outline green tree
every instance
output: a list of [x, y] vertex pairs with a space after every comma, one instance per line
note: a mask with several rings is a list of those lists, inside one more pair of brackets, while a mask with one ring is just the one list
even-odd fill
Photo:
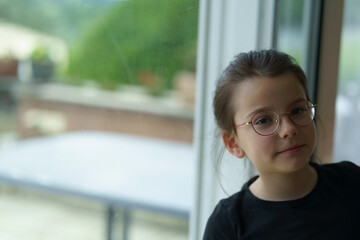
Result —
[[121, 83], [132, 84], [139, 84], [139, 77], [155, 79], [154, 87], [159, 91], [163, 89], [172, 87], [172, 78], [178, 70], [193, 68], [196, 48], [198, 5], [198, 0], [171, 0], [167, 1], [159, 0], [128, 0], [117, 4], [106, 12], [94, 22], [90, 24], [81, 41], [71, 51], [68, 73], [79, 80], [86, 79], [92, 79], [109, 88]]

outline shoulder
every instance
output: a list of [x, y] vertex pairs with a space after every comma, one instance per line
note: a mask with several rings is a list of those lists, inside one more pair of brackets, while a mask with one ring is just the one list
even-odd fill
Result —
[[360, 185], [360, 167], [353, 163], [348, 161], [343, 161], [341, 162], [334, 163], [319, 165], [317, 165], [317, 168], [320, 169], [321, 173], [325, 175], [325, 177], [329, 180], [333, 180], [338, 181], [342, 183], [347, 182], [351, 182], [352, 184], [357, 183]]
[[238, 225], [239, 227], [238, 218], [238, 213], [242, 196], [242, 192], [238, 192], [230, 197], [222, 200], [217, 204], [214, 210], [210, 216], [208, 220], [203, 238], [203, 240], [214, 240], [237, 239]]
[[353, 163], [349, 161], [344, 161], [340, 162], [334, 163], [320, 165], [320, 169], [321, 168], [330, 173], [344, 175], [353, 175], [357, 177], [360, 177], [360, 176], [357, 175], [360, 174], [360, 167]]

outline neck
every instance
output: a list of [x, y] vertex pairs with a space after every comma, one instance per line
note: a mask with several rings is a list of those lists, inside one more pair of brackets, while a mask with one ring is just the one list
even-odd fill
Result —
[[250, 191], [257, 197], [264, 200], [273, 201], [280, 201], [293, 200], [298, 199], [307, 195], [315, 187], [317, 180], [317, 175], [316, 171], [313, 167], [308, 164], [307, 166], [297, 172], [280, 174], [262, 173], [258, 179], [254, 183], [250, 185]]

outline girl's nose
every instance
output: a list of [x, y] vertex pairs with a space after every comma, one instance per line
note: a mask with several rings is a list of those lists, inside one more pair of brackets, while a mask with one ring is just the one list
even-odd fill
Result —
[[287, 138], [292, 137], [298, 134], [298, 129], [296, 125], [290, 120], [289, 116], [283, 116], [280, 123], [279, 130], [279, 134], [281, 138]]

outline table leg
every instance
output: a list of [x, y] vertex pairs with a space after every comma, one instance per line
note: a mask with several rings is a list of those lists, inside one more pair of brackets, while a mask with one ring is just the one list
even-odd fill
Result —
[[130, 214], [129, 210], [124, 209], [123, 214], [123, 238], [121, 239], [126, 240], [128, 240], [129, 234], [130, 218]]
[[[115, 240], [114, 237], [114, 227], [115, 211], [114, 207], [110, 206], [107, 206], [107, 224], [106, 239], [109, 240]], [[124, 208], [123, 213], [122, 240], [128, 240], [129, 235], [130, 217], [130, 211]]]
[[115, 212], [113, 207], [111, 206], [107, 206], [107, 222], [106, 239], [109, 240], [114, 240], [113, 237], [113, 225]]

